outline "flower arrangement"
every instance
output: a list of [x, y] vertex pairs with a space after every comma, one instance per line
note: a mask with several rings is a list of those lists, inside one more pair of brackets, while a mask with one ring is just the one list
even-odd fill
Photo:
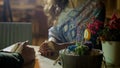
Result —
[[115, 41], [120, 41], [120, 18], [118, 18], [114, 13], [113, 15], [109, 22], [105, 23], [102, 22], [98, 20], [94, 20], [94, 22], [87, 25], [87, 26], [90, 31], [92, 35], [98, 35], [100, 38], [100, 40]]
[[103, 40], [114, 41], [120, 41], [120, 37], [119, 39], [120, 35], [120, 18], [116, 18], [118, 17], [114, 14], [109, 22], [105, 24], [104, 28], [102, 32], [102, 36]]

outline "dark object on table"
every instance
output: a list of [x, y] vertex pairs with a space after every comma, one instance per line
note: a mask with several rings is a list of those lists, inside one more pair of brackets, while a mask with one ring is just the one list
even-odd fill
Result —
[[19, 53], [12, 53], [1, 51], [0, 54], [0, 68], [22, 68], [22, 66], [24, 62], [23, 58], [22, 57]]

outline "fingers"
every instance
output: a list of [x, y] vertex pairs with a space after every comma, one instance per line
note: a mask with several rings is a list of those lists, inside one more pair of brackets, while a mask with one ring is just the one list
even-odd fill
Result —
[[46, 56], [53, 56], [55, 51], [53, 50], [54, 49], [49, 46], [49, 42], [45, 42], [47, 41], [43, 42], [40, 46], [39, 51], [41, 54], [41, 55]]
[[29, 42], [27, 41], [23, 42], [21, 42], [18, 46], [15, 52], [21, 53], [23, 49], [24, 47], [25, 49], [26, 45], [28, 45]]
[[24, 59], [24, 64], [28, 63], [34, 60], [35, 58], [35, 52], [34, 48], [30, 47], [30, 45], [26, 45], [25, 48], [24, 46], [21, 52], [21, 54]]
[[53, 56], [54, 52], [51, 50], [45, 50], [43, 51], [44, 50], [40, 51], [41, 55], [44, 56]]

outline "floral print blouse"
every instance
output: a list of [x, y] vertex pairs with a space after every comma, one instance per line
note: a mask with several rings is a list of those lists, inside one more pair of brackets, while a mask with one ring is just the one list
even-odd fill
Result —
[[[84, 35], [84, 31], [86, 28], [86, 24], [87, 22], [92, 23], [92, 21], [93, 23], [92, 18], [95, 18], [103, 22], [104, 22], [105, 18], [105, 7], [103, 3], [98, 0], [84, 0], [84, 4], [83, 2], [81, 5], [74, 9], [67, 8], [63, 11], [62, 12], [58, 18], [58, 24], [54, 26], [49, 29], [49, 38], [53, 37], [56, 41], [57, 42], [61, 43], [62, 42], [70, 42], [78, 40], [76, 41], [82, 41], [84, 38], [83, 39]], [[92, 37], [91, 40], [93, 42], [95, 42], [96, 38], [97, 37]]]

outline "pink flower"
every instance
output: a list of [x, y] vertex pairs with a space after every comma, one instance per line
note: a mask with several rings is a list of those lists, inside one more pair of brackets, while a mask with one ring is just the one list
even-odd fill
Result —
[[116, 14], [113, 14], [111, 20], [115, 20], [118, 19]]
[[120, 38], [120, 18], [117, 18], [116, 14], [113, 14], [113, 15], [110, 21], [105, 25], [103, 30], [101, 36], [104, 36], [106, 40], [113, 41], [113, 40], [116, 41], [120, 41], [119, 36]]
[[92, 34], [96, 34], [101, 28], [102, 26], [103, 28], [103, 23], [100, 21], [95, 19], [94, 18], [93, 23], [89, 23], [87, 26], [88, 30], [89, 28]]

